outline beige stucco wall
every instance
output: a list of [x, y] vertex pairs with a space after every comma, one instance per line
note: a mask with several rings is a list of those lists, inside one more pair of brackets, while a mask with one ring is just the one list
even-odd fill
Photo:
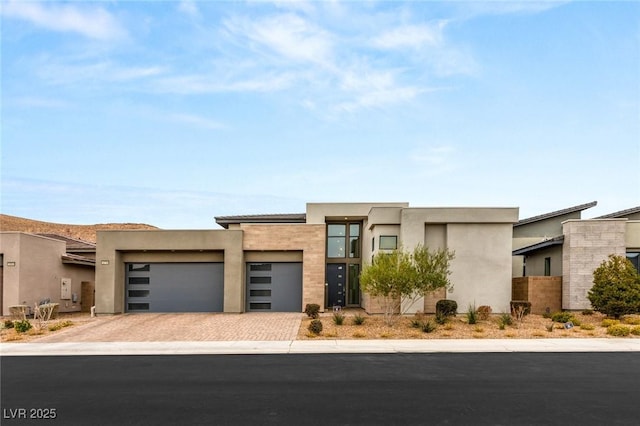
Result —
[[[81, 310], [81, 283], [85, 281], [90, 282], [94, 281], [94, 267], [62, 263], [62, 257], [66, 252], [66, 244], [62, 241], [41, 236], [17, 232], [1, 232], [0, 237], [0, 253], [4, 253], [2, 311], [2, 315], [9, 315], [8, 307], [14, 305], [27, 305], [33, 310], [34, 305], [44, 299], [49, 299], [53, 303], [59, 303], [59, 312], [72, 312]], [[77, 298], [75, 303], [70, 299], [61, 299], [61, 283], [63, 278], [71, 278], [71, 294], [76, 294]], [[6, 265], [14, 262], [15, 266]]]
[[594, 219], [590, 220], [570, 220], [563, 223], [563, 232], [565, 237], [563, 247], [563, 276], [562, 309], [579, 310], [590, 308], [590, 303], [587, 297], [588, 292], [593, 285], [593, 271], [612, 254], [624, 256], [626, 251], [625, 231], [627, 219]]
[[[268, 252], [302, 252], [303, 274], [302, 311], [307, 304], [312, 303], [320, 305], [324, 310], [325, 298], [325, 237], [326, 233], [324, 224], [274, 224], [266, 225], [242, 224], [241, 228], [244, 234], [243, 249], [252, 252], [264, 252], [265, 260], [269, 256]], [[282, 253], [275, 256], [283, 256]]]
[[393, 202], [389, 203], [307, 203], [306, 214], [306, 220], [307, 224], [323, 224], [328, 220], [334, 219], [343, 220], [347, 217], [351, 219], [364, 218], [368, 216], [371, 209], [375, 207], [407, 207], [410, 205], [405, 202]]
[[562, 266], [563, 250], [561, 245], [557, 245], [555, 246], [551, 246], [547, 248], [539, 250], [532, 254], [526, 257], [526, 276], [544, 276], [545, 268], [545, 258], [550, 257], [551, 259], [551, 267], [550, 276], [561, 276], [563, 272]]
[[144, 231], [98, 231], [97, 236], [96, 287], [96, 314], [115, 314], [124, 312], [124, 300], [125, 278], [124, 263], [132, 261], [139, 262], [196, 262], [205, 260], [212, 261], [224, 261], [224, 312], [244, 312], [244, 260], [242, 246], [242, 230], [146, 230]]

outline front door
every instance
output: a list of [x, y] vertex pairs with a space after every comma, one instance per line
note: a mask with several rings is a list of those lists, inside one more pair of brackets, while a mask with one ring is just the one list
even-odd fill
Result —
[[346, 288], [346, 264], [342, 263], [331, 263], [327, 265], [327, 307], [341, 306], [345, 306]]

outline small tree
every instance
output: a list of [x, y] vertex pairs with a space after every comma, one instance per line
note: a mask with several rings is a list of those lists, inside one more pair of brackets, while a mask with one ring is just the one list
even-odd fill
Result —
[[442, 288], [447, 288], [451, 286], [449, 279], [449, 264], [454, 257], [454, 253], [444, 249], [431, 251], [420, 244], [410, 253], [400, 250], [395, 250], [391, 252], [379, 252], [374, 258], [371, 264], [364, 266], [360, 279], [361, 289], [373, 296], [381, 297], [385, 320], [389, 326], [393, 324], [398, 314], [404, 314], [403, 305], [407, 308], [426, 293]]
[[640, 275], [631, 262], [623, 256], [614, 255], [610, 255], [608, 260], [603, 261], [599, 267], [594, 271], [593, 276], [594, 285], [588, 293], [588, 297], [594, 310], [619, 319], [624, 314], [640, 313]]

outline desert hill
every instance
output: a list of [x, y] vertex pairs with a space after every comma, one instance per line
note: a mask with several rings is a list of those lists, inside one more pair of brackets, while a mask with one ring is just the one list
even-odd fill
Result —
[[55, 234], [96, 243], [96, 231], [101, 230], [151, 230], [159, 228], [147, 224], [127, 223], [112, 223], [88, 225], [77, 225], [53, 223], [0, 214], [0, 231], [17, 231], [31, 233], [42, 233]]

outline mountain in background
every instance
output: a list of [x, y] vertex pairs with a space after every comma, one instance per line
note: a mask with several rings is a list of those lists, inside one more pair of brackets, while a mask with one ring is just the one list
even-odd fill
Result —
[[0, 231], [16, 231], [37, 234], [54, 234], [96, 243], [96, 231], [101, 230], [154, 230], [159, 228], [148, 224], [126, 223], [112, 223], [89, 225], [82, 225], [60, 224], [34, 220], [12, 216], [4, 214], [0, 214]]

